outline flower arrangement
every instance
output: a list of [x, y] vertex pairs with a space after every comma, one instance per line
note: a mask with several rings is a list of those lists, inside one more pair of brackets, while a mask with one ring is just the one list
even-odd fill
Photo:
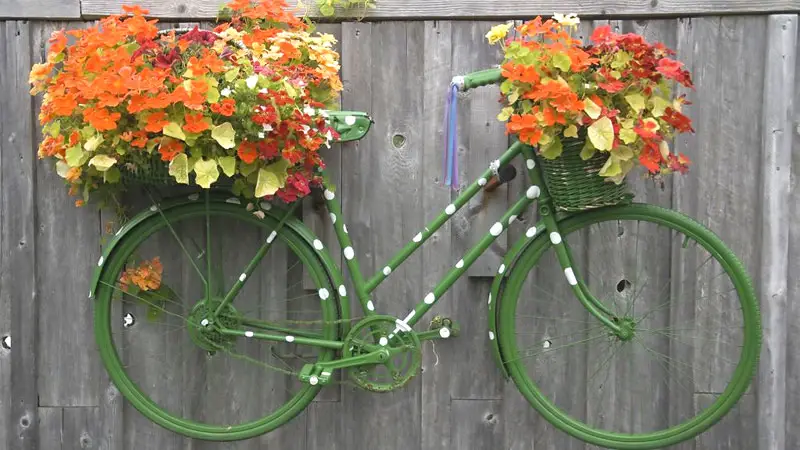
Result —
[[285, 9], [285, 0], [233, 0], [221, 10], [225, 19], [213, 32], [196, 29], [179, 35], [174, 32], [159, 33], [155, 21], [144, 18], [148, 11], [135, 7], [124, 7], [125, 14], [103, 18], [96, 27], [53, 33], [46, 62], [34, 66], [30, 75], [33, 95], [44, 92], [40, 116], [44, 137], [39, 149], [39, 157], [54, 159], [57, 173], [67, 180], [72, 194], [81, 194], [75, 205], [81, 206], [94, 191], [115, 192], [123, 187], [120, 181], [126, 173], [135, 172], [155, 160], [164, 165], [177, 183], [193, 183], [208, 189], [224, 175], [231, 180], [234, 193], [251, 198], [280, 198], [289, 203], [310, 193], [310, 186], [321, 181], [318, 169], [325, 166], [317, 151], [337, 137], [335, 131], [327, 124], [324, 109], [332, 108], [342, 87], [338, 74], [338, 54], [332, 50], [333, 36], [313, 33], [312, 28]]
[[597, 27], [591, 36], [592, 44], [585, 46], [569, 32], [581, 21], [576, 15], [557, 15], [545, 21], [538, 17], [517, 27], [517, 37], [506, 38], [512, 27], [511, 23], [494, 26], [486, 36], [489, 43], [501, 45], [504, 53], [501, 90], [505, 106], [497, 118], [506, 122], [507, 132], [518, 134], [521, 141], [537, 147], [544, 158], [553, 159], [562, 155], [562, 139], [582, 137], [586, 140], [580, 156], [587, 160], [598, 152], [607, 152], [609, 156], [598, 175], [619, 184], [638, 161], [652, 175], [687, 171], [690, 161], [685, 155], [672, 153], [667, 142], [678, 133], [693, 132], [690, 119], [682, 113], [682, 105], [688, 103], [683, 96], [672, 97], [674, 81], [688, 88], [693, 87], [690, 74], [679, 61], [672, 59], [674, 52], [660, 43], [651, 44], [638, 34], [615, 34], [609, 26]]
[[346, 9], [353, 9], [360, 6], [366, 9], [371, 8], [375, 8], [376, 6], [375, 0], [316, 0], [317, 6], [321, 14], [328, 17], [335, 15], [335, 7], [340, 7]]

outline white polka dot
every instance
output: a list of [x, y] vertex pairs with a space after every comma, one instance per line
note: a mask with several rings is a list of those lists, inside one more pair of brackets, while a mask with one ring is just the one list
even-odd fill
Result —
[[422, 235], [421, 233], [417, 233], [413, 238], [413, 242], [418, 243], [422, 240]]
[[198, 200], [199, 198], [199, 194], [195, 193], [194, 194], [190, 194], [188, 197], [189, 200], [194, 201]]
[[446, 214], [451, 215], [455, 213], [456, 209], [455, 205], [451, 204], [445, 208], [445, 212]]
[[99, 266], [103, 266], [102, 265], [104, 261], [104, 257], [102, 256], [101, 256], [98, 261], [97, 265]]
[[449, 328], [445, 327], [439, 329], [439, 331], [440, 337], [445, 339], [450, 337], [450, 332]]
[[323, 250], [324, 247], [322, 242], [320, 240], [316, 239], [313, 241], [313, 245], [315, 249], [319, 251]]
[[347, 229], [346, 224], [341, 225], [343, 226], [343, 230], [345, 234], [348, 234], [348, 230]]
[[121, 234], [122, 230], [122, 228], [120, 228], [115, 234], [115, 236], [119, 236]]
[[535, 166], [535, 162], [533, 159], [529, 159], [526, 161], [526, 165], [528, 169], [533, 169]]
[[352, 260], [354, 256], [354, 252], [353, 248], [348, 246], [343, 251], [344, 255], [347, 260]]
[[375, 309], [374, 304], [370, 299], [367, 303], [367, 309], [370, 311], [374, 311]]
[[456, 268], [460, 268], [459, 269], [464, 267], [464, 260], [462, 259], [458, 261], [455, 266]]
[[500, 274], [503, 274], [505, 270], [505, 265], [503, 264], [501, 264], [498, 270], [499, 275]]
[[228, 203], [235, 204], [241, 204], [241, 203], [239, 199], [235, 197], [233, 197], [226, 199], [227, 204]]
[[209, 322], [207, 319], [203, 319], [201, 322], [201, 325], [205, 327], [206, 326], [208, 326]]
[[487, 304], [490, 305], [492, 301], [492, 295], [490, 292], [488, 296], [488, 300]]
[[527, 238], [531, 238], [535, 236], [537, 231], [535, 225], [534, 227], [530, 227], [526, 232], [526, 236]]
[[326, 300], [329, 296], [329, 291], [325, 288], [320, 288], [318, 292], [319, 296], [322, 300]]
[[350, 126], [354, 125], [356, 122], [356, 117], [348, 115], [348, 116], [345, 117], [345, 123]]
[[92, 293], [93, 292], [89, 291], [88, 298], [92, 298]]
[[338, 288], [338, 291], [339, 295], [343, 297], [347, 295], [347, 293], [346, 289], [344, 285], [340, 285]]
[[526, 194], [527, 198], [532, 199], [539, 197], [540, 193], [540, 188], [537, 186], [530, 186], [527, 191]]
[[246, 273], [242, 273], [239, 278], [240, 283], [241, 282], [244, 282], [247, 276], [247, 274]]
[[384, 346], [388, 345], [388, 339], [385, 337], [381, 337], [379, 340], [379, 344], [382, 346]]
[[273, 242], [277, 235], [278, 234], [274, 231], [272, 231], [270, 235], [269, 235], [267, 239], [267, 243], [269, 243]]
[[424, 302], [429, 305], [434, 303], [436, 299], [435, 300], [435, 295], [432, 293], [428, 293], [424, 299]]
[[337, 219], [336, 215], [334, 213], [330, 213], [330, 218], [332, 223], [335, 224]]
[[285, 338], [286, 341], [290, 343], [294, 341], [295, 339], [295, 337], [290, 335], [287, 335]]
[[388, 266], [387, 266], [383, 268], [383, 273], [386, 277], [387, 276], [391, 273], [392, 269]]
[[564, 272], [569, 284], [573, 286], [577, 285], [577, 281], [576, 277], [572, 268], [565, 268]]
[[553, 232], [551, 233], [550, 234], [550, 239], [553, 244], [559, 244], [562, 242], [562, 238], [560, 234], [557, 232]]
[[509, 225], [514, 222], [517, 218], [517, 215], [511, 215], [508, 221]]
[[272, 204], [267, 202], [261, 202], [260, 205], [263, 210], [267, 211], [271, 210], [272, 206]]
[[503, 225], [499, 222], [495, 222], [497, 223], [493, 224], [489, 231], [492, 236], [498, 236], [502, 233], [503, 229]]
[[311, 376], [309, 379], [309, 384], [313, 386], [317, 385], [319, 382], [319, 380], [317, 376]]
[[325, 199], [330, 200], [332, 200], [336, 197], [335, 196], [334, 192], [327, 189], [324, 190], [324, 195]]
[[246, 331], [245, 334], [246, 337], [253, 337], [254, 335], [253, 331]]
[[478, 181], [478, 185], [481, 186], [482, 186], [486, 185], [487, 181], [485, 178], [480, 178]]
[[495, 338], [495, 336], [493, 332], [491, 331], [489, 331], [489, 338], [490, 340], [494, 340]]
[[150, 211], [153, 211], [154, 212], [158, 210], [157, 206], [155, 205], [154, 205], [150, 207]]

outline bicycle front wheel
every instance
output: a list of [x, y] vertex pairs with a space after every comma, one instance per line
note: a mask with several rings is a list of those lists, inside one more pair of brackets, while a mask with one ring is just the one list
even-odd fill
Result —
[[[720, 238], [699, 223], [680, 213], [650, 205], [637, 204], [596, 210], [576, 215], [559, 223], [564, 245], [569, 245], [574, 261], [573, 270], [585, 284], [585, 288], [609, 311], [613, 321], [630, 330], [630, 335], [615, 334], [587, 311], [575, 297], [554, 252], [550, 236], [540, 236], [523, 253], [509, 275], [499, 306], [498, 336], [509, 373], [524, 397], [550, 424], [576, 438], [595, 445], [617, 449], [658, 449], [690, 439], [709, 428], [731, 410], [747, 389], [757, 367], [761, 333], [757, 301], [751, 282], [742, 264]], [[569, 449], [568, 441], [556, 446]]]

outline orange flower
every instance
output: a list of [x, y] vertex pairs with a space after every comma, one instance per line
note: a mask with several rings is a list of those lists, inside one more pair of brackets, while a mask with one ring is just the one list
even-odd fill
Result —
[[234, 0], [225, 5], [229, 8], [235, 11], [240, 11], [250, 7], [251, 3], [251, 0]]
[[80, 176], [81, 176], [82, 170], [80, 167], [73, 167], [68, 170], [66, 175], [65, 178], [68, 182], [74, 183], [79, 180]]
[[211, 110], [214, 112], [222, 115], [228, 117], [232, 116], [235, 112], [235, 108], [236, 104], [233, 99], [225, 99], [220, 102], [211, 105]]
[[142, 130], [131, 133], [133, 134], [133, 139], [131, 142], [132, 147], [144, 148], [147, 144], [148, 141], [147, 132]]
[[77, 145], [80, 139], [80, 135], [78, 131], [74, 131], [70, 134], [69, 141], [69, 145], [72, 146]]
[[83, 114], [84, 119], [98, 131], [106, 131], [115, 129], [117, 125], [117, 121], [122, 115], [118, 112], [111, 112], [105, 108], [91, 108], [84, 109]]
[[149, 14], [149, 10], [145, 9], [143, 9], [137, 5], [132, 6], [124, 5], [122, 7], [123, 11], [131, 15], [137, 16], [138, 15], [143, 16]]
[[66, 47], [68, 41], [63, 28], [53, 32], [49, 40], [50, 46], [49, 52], [52, 54], [57, 54], [63, 51]]
[[151, 260], [146, 260], [134, 268], [127, 268], [120, 277], [119, 281], [121, 289], [127, 292], [132, 282], [135, 286], [144, 291], [156, 290], [161, 286], [163, 269], [161, 262], [159, 257], [155, 257]]
[[65, 95], [53, 97], [50, 100], [50, 104], [52, 107], [52, 111], [55, 115], [60, 116], [70, 116], [73, 112], [77, 106], [77, 100], [75, 94], [65, 94]]
[[255, 144], [247, 141], [243, 141], [240, 145], [238, 149], [237, 153], [240, 159], [245, 163], [250, 164], [254, 162], [258, 156]]
[[156, 111], [148, 115], [146, 124], [144, 128], [147, 132], [158, 133], [162, 131], [164, 126], [168, 124], [169, 120], [166, 119], [167, 115], [164, 111]]
[[39, 147], [38, 154], [39, 158], [50, 157], [60, 154], [62, 155], [65, 153], [64, 138], [63, 136], [59, 135], [55, 138], [49, 135], [44, 138]]
[[85, 203], [83, 199], [77, 199], [75, 202], [75, 206], [78, 207], [80, 207], [84, 206]]
[[225, 71], [225, 65], [224, 61], [217, 56], [214, 52], [206, 49], [205, 48], [198, 62], [202, 66], [206, 67], [210, 71], [213, 73], [220, 73]]
[[194, 114], [186, 113], [184, 117], [185, 123], [182, 128], [186, 131], [193, 133], [199, 133], [206, 130], [210, 128], [209, 124], [202, 112], [199, 112]]
[[183, 153], [184, 149], [183, 144], [179, 141], [174, 139], [168, 138], [164, 138], [161, 143], [159, 147], [159, 152], [161, 155], [161, 161], [172, 161], [178, 154]]

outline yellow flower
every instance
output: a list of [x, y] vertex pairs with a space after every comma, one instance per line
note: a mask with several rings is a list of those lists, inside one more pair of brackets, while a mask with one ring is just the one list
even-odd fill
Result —
[[553, 17], [556, 21], [562, 25], [567, 26], [576, 26], [580, 23], [580, 19], [578, 17], [576, 13], [564, 14], [554, 13]]
[[513, 24], [512, 21], [504, 24], [500, 24], [493, 27], [490, 30], [486, 35], [489, 44], [494, 44], [501, 40], [505, 38]]

